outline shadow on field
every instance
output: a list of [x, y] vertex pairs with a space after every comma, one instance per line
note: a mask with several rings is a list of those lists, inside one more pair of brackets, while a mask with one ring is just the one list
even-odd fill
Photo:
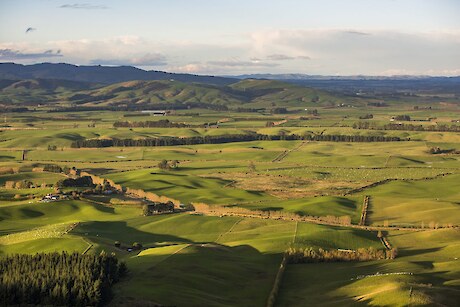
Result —
[[418, 160], [411, 158], [399, 156], [398, 158], [402, 160], [403, 160], [414, 163], [419, 164], [425, 164], [425, 162], [423, 161]]
[[[274, 279], [281, 260], [281, 254], [264, 254], [249, 245], [229, 246], [213, 243], [205, 243], [201, 244], [193, 244], [176, 253], [171, 255], [159, 263], [152, 263], [150, 270], [147, 262], [141, 267], [132, 266], [129, 279], [116, 285], [115, 305], [125, 302], [133, 302], [139, 297], [166, 305], [183, 306], [264, 306], [273, 284]], [[130, 260], [126, 263], [130, 268]]]
[[86, 138], [77, 133], [60, 133], [55, 135], [56, 138], [61, 138], [66, 140], [73, 141], [82, 140]]
[[150, 172], [151, 175], [165, 175], [179, 177], [186, 177], [190, 175], [186, 174], [174, 173], [166, 172]]
[[88, 222], [82, 223], [70, 233], [76, 235], [83, 237], [95, 237], [108, 240], [107, 244], [113, 244], [113, 242], [118, 241], [125, 245], [130, 245], [134, 242], [138, 242], [145, 246], [146, 245], [161, 242], [170, 242], [191, 243], [190, 240], [175, 236], [163, 234], [156, 234], [142, 231], [132, 227], [128, 226], [126, 222], [122, 221], [98, 221], [94, 222]]
[[433, 261], [412, 261], [410, 262], [421, 267], [424, 269], [432, 269], [434, 268]]
[[5, 160], [12, 160], [16, 158], [14, 156], [0, 155], [0, 161]]
[[110, 168], [86, 168], [88, 169], [83, 169], [83, 171], [96, 175], [106, 174], [107, 173], [113, 171], [117, 171], [116, 169]]
[[236, 166], [230, 165], [221, 165], [217, 166], [210, 166], [206, 167], [204, 166], [200, 167], [196, 167], [180, 166], [179, 170], [182, 171], [188, 171], [205, 170], [211, 170], [216, 171], [217, 169], [221, 170], [222, 169], [231, 169], [236, 168]]
[[401, 258], [403, 256], [413, 256], [420, 255], [428, 253], [431, 253], [439, 251], [443, 249], [442, 247], [436, 247], [436, 248], [418, 249], [413, 249], [409, 250], [407, 249], [401, 250], [399, 254], [400, 254]]
[[22, 208], [18, 210], [25, 216], [29, 218], [35, 218], [40, 217], [44, 215], [46, 215], [42, 212], [27, 208]]

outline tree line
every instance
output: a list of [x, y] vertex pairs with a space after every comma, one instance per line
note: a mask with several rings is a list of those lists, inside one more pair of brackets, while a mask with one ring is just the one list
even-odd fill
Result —
[[192, 126], [184, 123], [176, 123], [172, 122], [167, 119], [161, 119], [163, 120], [155, 121], [141, 121], [137, 122], [125, 121], [118, 121], [114, 122], [113, 127], [118, 128], [188, 128]]
[[343, 250], [341, 249], [325, 250], [321, 248], [317, 249], [310, 247], [302, 248], [290, 247], [286, 252], [288, 264], [289, 263], [295, 264], [300, 263], [333, 262], [365, 261], [389, 259], [394, 259], [397, 255], [397, 249], [393, 248], [389, 250], [377, 249], [371, 247], [369, 248], [360, 248], [356, 250]]
[[70, 306], [100, 306], [106, 304], [111, 298], [111, 286], [127, 273], [127, 267], [123, 262], [119, 262], [113, 254], [109, 255], [103, 252], [99, 255], [83, 255], [79, 253], [43, 253], [32, 255], [17, 254], [4, 257], [0, 259], [0, 305], [47, 305]]
[[270, 135], [253, 133], [255, 134], [218, 135], [210, 136], [212, 135], [188, 137], [165, 137], [137, 139], [120, 139], [116, 138], [110, 139], [91, 139], [77, 140], [71, 143], [71, 148], [91, 148], [114, 147], [144, 147], [167, 146], [187, 145], [210, 144], [216, 144], [238, 142], [261, 141], [292, 140], [322, 141], [339, 142], [387, 142], [402, 141], [402, 139], [394, 136], [390, 137], [365, 135], [319, 135], [315, 134], [303, 135], [298, 135], [294, 134], [288, 135]]
[[119, 101], [120, 104], [115, 106], [114, 105], [108, 106], [90, 106], [78, 105], [80, 101], [75, 101], [73, 102], [75, 105], [68, 107], [59, 107], [48, 110], [47, 112], [51, 113], [62, 112], [75, 112], [98, 111], [137, 111], [157, 109], [160, 110], [185, 110], [193, 108], [204, 109], [208, 109], [218, 111], [228, 111], [229, 109], [226, 105], [206, 103], [202, 102], [179, 103], [175, 102], [161, 103], [140, 103], [134, 104], [129, 100], [124, 101]]
[[392, 123], [386, 124], [382, 126], [377, 126], [369, 122], [358, 122], [353, 124], [353, 129], [359, 129], [382, 130], [392, 130], [415, 131], [438, 132], [460, 132], [460, 125], [448, 125], [444, 124], [430, 125], [421, 125]]

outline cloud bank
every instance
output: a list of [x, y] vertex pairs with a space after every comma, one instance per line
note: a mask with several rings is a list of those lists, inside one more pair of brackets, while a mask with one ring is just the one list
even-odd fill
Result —
[[23, 52], [18, 50], [6, 49], [0, 49], [0, 61], [4, 61], [27, 60], [31, 60], [42, 59], [47, 58], [62, 57], [61, 50], [53, 51], [55, 50], [47, 50], [43, 52]]
[[[219, 39], [204, 42], [181, 40], [160, 41], [138, 36], [121, 36], [99, 40], [89, 39], [52, 41], [41, 43], [22, 42], [18, 43], [0, 43], [0, 60], [13, 60], [25, 63], [38, 59], [46, 58], [78, 64], [123, 65], [132, 65], [147, 69], [160, 68], [167, 71], [214, 74], [267, 73], [303, 73], [310, 74], [345, 75], [366, 74], [370, 75], [407, 74], [456, 75], [460, 70], [460, 31], [406, 32], [391, 30], [354, 29], [277, 29], [257, 31], [243, 34], [239, 37], [223, 41]], [[47, 50], [40, 53], [36, 50]]]

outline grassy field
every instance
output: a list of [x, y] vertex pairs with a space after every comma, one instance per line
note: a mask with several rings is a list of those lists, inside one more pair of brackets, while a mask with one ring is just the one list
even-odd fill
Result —
[[448, 229], [439, 231], [409, 232], [404, 233], [396, 232], [389, 235], [391, 243], [400, 248], [400, 256], [393, 261], [355, 263], [311, 264], [289, 265], [285, 273], [277, 306], [307, 305], [340, 306], [396, 306], [419, 305], [437, 305], [454, 306], [460, 297], [458, 286], [460, 285], [460, 265], [457, 258], [457, 252], [460, 242], [460, 234], [458, 230]]
[[257, 191], [248, 191], [239, 189], [225, 188], [225, 186], [231, 182], [218, 179], [201, 177], [191, 174], [184, 174], [184, 171], [174, 172], [164, 172], [153, 169], [142, 170], [109, 174], [107, 178], [112, 179], [116, 183], [124, 186], [141, 189], [163, 196], [172, 195], [177, 199], [184, 203], [197, 202], [203, 202], [211, 204], [230, 204], [235, 202], [263, 200], [269, 198], [269, 196]]
[[459, 204], [460, 192], [458, 188], [460, 180], [460, 176], [456, 174], [425, 181], [395, 181], [367, 190], [366, 193], [371, 196], [371, 200], [369, 220], [371, 224], [382, 224], [386, 220], [393, 224], [417, 224], [419, 227], [423, 222], [426, 228], [431, 222], [440, 225], [452, 224], [457, 226], [460, 222], [460, 217], [457, 212]]
[[[193, 87], [203, 99], [223, 99], [233, 105], [240, 104], [242, 87], [258, 95], [245, 102], [244, 107], [257, 108], [275, 100], [284, 102], [290, 113], [218, 111], [202, 109], [178, 110], [162, 119], [138, 112], [106, 111], [62, 112], [52, 113], [39, 109], [34, 112], [6, 114], [6, 123], [0, 132], [0, 186], [7, 181], [29, 180], [38, 185], [52, 185], [66, 176], [62, 174], [31, 171], [46, 164], [71, 167], [112, 180], [126, 188], [139, 189], [178, 200], [182, 203], [204, 203], [214, 206], [231, 206], [257, 210], [281, 211], [310, 216], [350, 217], [353, 224], [360, 223], [364, 196], [371, 196], [365, 225], [382, 226], [419, 227], [418, 231], [383, 229], [390, 243], [399, 249], [399, 257], [394, 260], [348, 263], [288, 264], [275, 306], [383, 306], [434, 305], [455, 306], [459, 299], [460, 269], [458, 259], [460, 216], [458, 212], [460, 172], [460, 137], [455, 132], [432, 132], [353, 129], [353, 124], [363, 115], [373, 112], [374, 118], [367, 121], [378, 126], [386, 125], [394, 115], [407, 114], [416, 119], [435, 116], [438, 123], [447, 124], [458, 115], [459, 108], [435, 106], [431, 111], [415, 110], [409, 104], [403, 109], [393, 101], [386, 107], [361, 107], [359, 102], [321, 92], [300, 90], [297, 86], [282, 88], [273, 82], [276, 91], [264, 93], [264, 82], [244, 82], [225, 92], [214, 91], [205, 97], [205, 90], [199, 86]], [[153, 304], [187, 306], [265, 306], [285, 250], [291, 246], [333, 249], [384, 248], [375, 230], [281, 220], [228, 216], [209, 216], [184, 213], [142, 216], [142, 199], [135, 202], [111, 202], [110, 199], [127, 199], [127, 195], [109, 195], [87, 196], [95, 202], [84, 199], [39, 203], [40, 196], [54, 192], [53, 188], [16, 189], [0, 187], [0, 254], [70, 251], [93, 253], [114, 252], [129, 268], [129, 275], [114, 287], [113, 305], [140, 305]], [[297, 134], [396, 136], [411, 140], [398, 142], [333, 142], [261, 141], [181, 146], [147, 147], [70, 148], [72, 141], [95, 138], [146, 138], [167, 136], [184, 137], [253, 133], [276, 135]], [[153, 121], [164, 119], [194, 126], [186, 128], [113, 128], [114, 121]], [[190, 88], [165, 83], [172, 97], [192, 99]], [[158, 169], [158, 163], [163, 160], [178, 160], [178, 168]], [[116, 86], [96, 90], [90, 95], [118, 90]], [[204, 123], [221, 121], [219, 128], [204, 128]], [[120, 90], [113, 101], [128, 99], [124, 90]], [[437, 155], [428, 152], [434, 146], [448, 151]], [[357, 106], [344, 108], [335, 107], [339, 100]], [[285, 120], [284, 124], [267, 128], [265, 123]], [[305, 107], [317, 109], [318, 115], [307, 114]], [[128, 251], [136, 242], [142, 244], [142, 249]], [[316, 106], [310, 99], [320, 94], [320, 103]], [[437, 125], [433, 122], [413, 122], [424, 125]], [[48, 150], [48, 145], [55, 145], [57, 150]]]

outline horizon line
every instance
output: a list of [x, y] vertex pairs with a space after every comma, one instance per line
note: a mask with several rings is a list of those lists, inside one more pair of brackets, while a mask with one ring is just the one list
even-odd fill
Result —
[[329, 74], [319, 74], [297, 73], [259, 73], [255, 72], [253, 73], [220, 75], [216, 74], [205, 74], [181, 72], [174, 72], [162, 70], [153, 70], [155, 69], [148, 70], [132, 65], [112, 65], [90, 64], [78, 64], [63, 62], [42, 62], [30, 64], [25, 64], [13, 62], [9, 61], [10, 62], [0, 62], [0, 64], [11, 64], [25, 66], [41, 65], [45, 64], [60, 65], [70, 65], [78, 67], [129, 67], [138, 69], [147, 72], [160, 72], [172, 74], [180, 74], [200, 76], [222, 77], [227, 78], [234, 78], [244, 76], [253, 76], [262, 75], [277, 76], [292, 75], [314, 77], [348, 78], [357, 77], [389, 78], [407, 77], [428, 78], [456, 78], [460, 77], [460, 75], [440, 75], [418, 74], [402, 74], [390, 75], [374, 74], [376, 75], [368, 74], [337, 74], [333, 75]]

